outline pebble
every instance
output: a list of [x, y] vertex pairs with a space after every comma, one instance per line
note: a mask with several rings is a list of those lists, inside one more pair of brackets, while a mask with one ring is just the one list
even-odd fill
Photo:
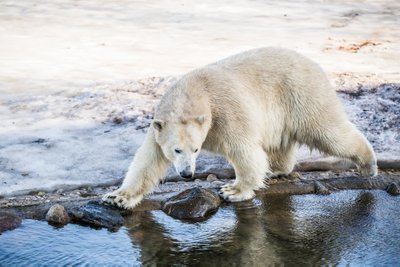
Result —
[[63, 206], [59, 204], [54, 204], [56, 205], [51, 206], [46, 215], [46, 219], [49, 223], [60, 224], [67, 224], [70, 220], [70, 218], [64, 207], [65, 206]]
[[218, 177], [214, 174], [210, 174], [208, 175], [206, 180], [209, 182], [211, 182], [218, 181]]

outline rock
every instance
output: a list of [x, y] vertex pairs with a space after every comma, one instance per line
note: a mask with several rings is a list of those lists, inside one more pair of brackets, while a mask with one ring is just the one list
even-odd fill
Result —
[[59, 204], [54, 204], [56, 205], [51, 206], [46, 215], [46, 219], [49, 223], [60, 224], [67, 224], [70, 220], [70, 218], [64, 207], [65, 206], [63, 206]]
[[219, 181], [218, 180], [218, 179], [216, 175], [214, 174], [210, 174], [208, 175], [206, 180], [209, 182]]
[[[233, 168], [224, 158], [224, 157], [211, 154], [204, 152], [199, 155], [196, 161], [196, 168], [194, 176], [194, 179], [200, 178], [201, 179], [205, 179], [209, 174], [214, 174], [220, 179], [230, 179], [235, 177], [235, 173]], [[171, 166], [168, 170], [165, 176], [166, 181], [170, 181], [181, 180], [177, 174], [174, 168]]]
[[0, 212], [0, 234], [8, 230], [12, 230], [20, 226], [22, 221], [21, 218], [20, 218], [14, 214], [6, 212]]
[[205, 218], [205, 216], [218, 209], [221, 202], [219, 197], [216, 192], [198, 187], [197, 187], [183, 191], [175, 196], [174, 196], [167, 200], [163, 207], [163, 211], [167, 214], [174, 218], [179, 219], [190, 220], [199, 220]]
[[46, 195], [46, 193], [44, 192], [39, 192], [38, 191], [37, 196], [42, 197]]
[[69, 215], [71, 216], [72, 221], [79, 223], [85, 224], [96, 227], [103, 227], [111, 229], [116, 229], [123, 225], [124, 220], [120, 212], [117, 208], [111, 206], [107, 206], [103, 205], [97, 201], [89, 201], [86, 205], [79, 207], [74, 208], [69, 211]]
[[329, 195], [330, 193], [329, 189], [323, 184], [321, 182], [317, 181], [315, 181], [314, 184], [315, 188], [315, 192], [316, 194], [325, 195]]
[[392, 195], [400, 195], [400, 189], [399, 185], [395, 183], [391, 183], [386, 189], [387, 192]]

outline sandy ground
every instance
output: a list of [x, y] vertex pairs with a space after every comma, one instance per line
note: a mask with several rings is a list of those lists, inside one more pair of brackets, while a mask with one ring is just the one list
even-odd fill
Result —
[[47, 0], [35, 1], [22, 0], [18, 1], [0, 1], [0, 92], [39, 93], [77, 87], [156, 76], [180, 75], [192, 69], [246, 49], [264, 46], [280, 46], [295, 49], [314, 59], [330, 74], [349, 73], [391, 81], [399, 81], [400, 43], [400, 2], [396, 0], [347, 1], [343, 0], [329, 1], [251, 1], [245, 0], [233, 1], [153, 1], [95, 1]]
[[[23, 1], [0, 1], [0, 195], [12, 194], [22, 190], [41, 189], [111, 181], [122, 177], [149, 124], [153, 107], [167, 87], [185, 72], [237, 52], [256, 47], [273, 45], [296, 49], [321, 64], [337, 89], [356, 90], [360, 88], [367, 91], [379, 84], [400, 82], [400, 1], [243, 1], [161, 1], [102, 1], [101, 5], [96, 1]], [[380, 156], [392, 157], [400, 152], [399, 113], [399, 85], [389, 87], [356, 96], [341, 95], [351, 119], [365, 132]]]

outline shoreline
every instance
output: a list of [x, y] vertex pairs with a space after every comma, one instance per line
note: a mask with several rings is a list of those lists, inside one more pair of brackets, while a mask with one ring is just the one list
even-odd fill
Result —
[[[271, 195], [328, 194], [335, 191], [357, 189], [380, 190], [384, 190], [388, 191], [392, 184], [399, 189], [400, 187], [400, 161], [381, 161], [381, 167], [391, 167], [388, 169], [379, 169], [377, 177], [362, 177], [357, 175], [354, 171], [348, 170], [343, 170], [343, 161], [339, 165], [337, 161], [323, 162], [319, 161], [315, 163], [309, 162], [301, 166], [297, 166], [297, 170], [287, 177], [273, 178], [269, 180], [269, 186], [267, 190], [256, 190], [256, 196]], [[0, 212], [10, 212], [18, 216], [23, 219], [30, 219], [43, 220], [49, 208], [55, 204], [62, 204], [67, 210], [85, 205], [90, 201], [100, 201], [102, 195], [118, 188], [117, 184], [114, 185], [83, 186], [72, 190], [58, 190], [54, 192], [31, 192], [30, 194], [10, 197], [5, 197], [0, 199]], [[119, 210], [123, 214], [129, 214], [132, 212], [155, 210], [161, 209], [163, 204], [171, 197], [178, 194], [184, 190], [196, 187], [200, 187], [213, 190], [217, 190], [220, 186], [231, 181], [231, 179], [221, 179], [217, 175], [217, 179], [213, 181], [208, 181], [208, 173], [204, 173], [195, 175], [194, 180], [188, 181], [177, 179], [166, 180], [157, 187], [153, 193], [146, 196], [142, 202], [131, 211]], [[325, 167], [331, 167], [336, 170], [322, 171]]]

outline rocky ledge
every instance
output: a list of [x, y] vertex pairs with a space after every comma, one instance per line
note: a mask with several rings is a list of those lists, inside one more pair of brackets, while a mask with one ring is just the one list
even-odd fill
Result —
[[[103, 194], [117, 188], [116, 186], [85, 187], [69, 191], [41, 192], [33, 192], [28, 195], [4, 198], [0, 199], [0, 232], [18, 227], [22, 219], [31, 219], [46, 220], [53, 224], [62, 225], [70, 222], [97, 227], [104, 227], [114, 230], [123, 225], [126, 218], [132, 213], [153, 210], [162, 210], [172, 217], [179, 219], [196, 221], [205, 219], [217, 209], [222, 202], [216, 192], [221, 185], [231, 182], [233, 180], [220, 177], [214, 174], [202, 175], [191, 181], [184, 181], [177, 179], [165, 182], [158, 187], [155, 192], [144, 199], [141, 204], [131, 210], [121, 210], [117, 208], [103, 205], [100, 200]], [[269, 188], [255, 192], [259, 195], [294, 194], [320, 194], [325, 195], [338, 190], [353, 189], [373, 189], [384, 190], [393, 195], [398, 195], [400, 191], [400, 170], [380, 170], [379, 176], [367, 178], [359, 176], [353, 171], [332, 171], [296, 172], [287, 177], [280, 177], [269, 180]], [[310, 169], [310, 163], [306, 167]]]

